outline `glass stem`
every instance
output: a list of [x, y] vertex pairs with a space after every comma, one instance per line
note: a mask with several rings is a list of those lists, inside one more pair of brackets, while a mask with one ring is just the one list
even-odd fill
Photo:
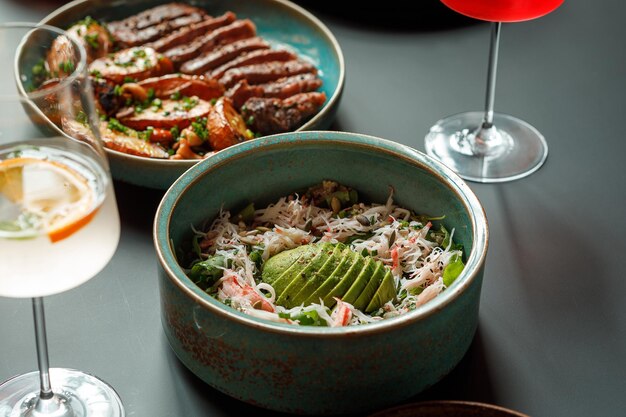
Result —
[[51, 387], [49, 371], [49, 362], [47, 340], [45, 324], [45, 318], [43, 302], [43, 298], [37, 297], [32, 299], [34, 321], [37, 352], [37, 357], [40, 376], [40, 398], [45, 400], [53, 397], [53, 393]]
[[490, 48], [488, 70], [486, 95], [485, 112], [482, 129], [489, 129], [493, 124], [495, 94], [497, 67], [498, 55], [501, 26], [501, 22], [493, 22], [492, 26]]

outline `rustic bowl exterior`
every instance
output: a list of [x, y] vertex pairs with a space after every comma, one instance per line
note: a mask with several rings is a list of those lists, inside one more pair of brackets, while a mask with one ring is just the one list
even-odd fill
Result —
[[[163, 327], [172, 348], [183, 364], [211, 386], [238, 399], [269, 409], [302, 414], [336, 414], [371, 411], [406, 400], [439, 380], [455, 367], [469, 347], [477, 326], [480, 294], [488, 237], [485, 215], [477, 199], [462, 180], [441, 164], [410, 148], [380, 139], [355, 134], [331, 132], [300, 132], [259, 139], [230, 148], [191, 168], [166, 193], [155, 218], [155, 243], [160, 263], [159, 278]], [[460, 277], [434, 300], [406, 315], [372, 324], [350, 328], [313, 328], [271, 323], [239, 313], [206, 295], [188, 279], [176, 261], [175, 250], [191, 238], [191, 227], [215, 216], [223, 203], [227, 209], [245, 206], [250, 201], [268, 203], [280, 196], [323, 180], [333, 179], [356, 188], [366, 200], [384, 202], [393, 184], [397, 203], [423, 213], [446, 215], [445, 226], [455, 229], [455, 239], [464, 244], [467, 265]]]
[[[239, 18], [251, 18], [255, 23], [258, 34], [266, 39], [270, 44], [290, 49], [316, 66], [324, 85], [319, 89], [327, 95], [327, 101], [319, 112], [298, 129], [298, 131], [328, 129], [334, 119], [342, 96], [345, 79], [345, 69], [344, 58], [339, 43], [327, 27], [313, 15], [299, 6], [286, 0], [190, 0], [189, 3], [206, 9], [212, 14], [217, 15], [229, 10], [235, 12]], [[110, 161], [111, 171], [114, 178], [129, 183], [146, 187], [165, 190], [184, 172], [196, 163], [196, 160], [182, 160], [154, 159], [135, 156], [112, 150], [106, 149]], [[94, 18], [109, 21], [120, 19], [165, 2], [161, 0], [73, 0], [42, 19], [42, 23], [65, 28], [89, 15]]]

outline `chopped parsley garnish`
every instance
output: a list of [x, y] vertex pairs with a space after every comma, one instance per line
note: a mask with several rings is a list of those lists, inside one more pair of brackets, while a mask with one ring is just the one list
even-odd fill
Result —
[[170, 133], [172, 134], [172, 138], [175, 140], [177, 140], [179, 138], [180, 134], [180, 130], [178, 126], [175, 126], [170, 129]]
[[126, 134], [129, 132], [129, 128], [121, 124], [118, 120], [114, 118], [110, 118], [108, 122], [108, 128], [111, 130], [117, 131]]
[[151, 101], [151, 104], [155, 111], [161, 109], [162, 107], [162, 103], [161, 99], [157, 98], [156, 98]]
[[40, 86], [50, 75], [50, 74], [46, 68], [46, 64], [43, 58], [42, 58], [32, 67], [31, 72], [31, 79], [29, 85], [26, 87], [28, 91], [34, 90]]
[[76, 116], [76, 121], [84, 125], [87, 125], [88, 119], [86, 114], [82, 111], [82, 110], [78, 112]]
[[139, 132], [138, 133], [139, 138], [140, 138], [146, 141], [149, 141], [154, 131], [154, 129], [152, 126], [148, 126], [145, 131]]
[[83, 37], [87, 44], [92, 48], [97, 50], [100, 46], [98, 39], [100, 34], [96, 33], [90, 33], [92, 34], [87, 34]]
[[181, 96], [181, 95], [180, 91], [175, 91], [177, 92], [172, 93], [170, 97], [173, 100], [180, 100]]
[[209, 135], [209, 132], [206, 125], [207, 125], [207, 119], [205, 118], [199, 118], [195, 121], [190, 124], [192, 129], [203, 141], [208, 139]]
[[75, 67], [73, 62], [69, 60], [65, 60], [67, 61], [64, 61], [59, 64], [59, 68], [64, 72], [67, 73], [71, 73], [74, 71]]
[[183, 104], [183, 110], [188, 111], [195, 107], [199, 102], [197, 98], [193, 97], [186, 97], [186, 96], [182, 98]]

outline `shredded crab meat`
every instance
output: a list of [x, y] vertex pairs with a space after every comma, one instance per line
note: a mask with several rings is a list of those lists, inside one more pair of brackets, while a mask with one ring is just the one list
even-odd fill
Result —
[[[254, 217], [251, 225], [231, 222], [231, 213], [222, 209], [206, 233], [193, 229], [201, 239], [200, 244], [205, 258], [213, 254], [223, 256], [227, 263], [223, 276], [215, 285], [217, 298], [235, 308], [254, 316], [277, 322], [297, 324], [297, 320], [287, 318], [315, 311], [318, 317], [331, 327], [370, 323], [405, 313], [431, 300], [445, 288], [442, 277], [445, 268], [460, 251], [442, 247], [427, 238], [432, 225], [429, 221], [424, 224], [412, 219], [412, 212], [393, 204], [393, 189], [384, 205], [368, 205], [361, 203], [351, 206], [350, 215], [340, 216], [330, 208], [317, 207], [304, 201], [297, 195], [282, 198], [265, 208], [254, 211]], [[256, 263], [251, 260], [250, 252], [258, 251], [263, 261], [282, 251], [315, 242], [344, 242], [351, 238], [350, 248], [357, 253], [365, 253], [389, 267], [395, 280], [395, 287], [405, 292], [406, 296], [398, 302], [388, 302], [374, 315], [366, 314], [339, 299], [332, 311], [321, 302], [289, 309], [275, 304], [276, 292], [268, 283], [256, 283], [255, 277], [260, 274]]]

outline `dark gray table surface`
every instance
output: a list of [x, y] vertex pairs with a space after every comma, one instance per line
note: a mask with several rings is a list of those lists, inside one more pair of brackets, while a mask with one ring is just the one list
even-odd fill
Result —
[[[556, 12], [535, 21], [503, 25], [495, 109], [527, 120], [546, 136], [550, 153], [544, 168], [526, 179], [498, 185], [470, 184], [484, 206], [490, 223], [491, 238], [481, 301], [479, 329], [466, 357], [448, 377], [412, 400], [455, 399], [494, 403], [536, 416], [626, 416], [626, 244], [626, 193], [624, 160], [626, 144], [622, 127], [626, 113], [626, 26], [623, 20], [626, 4], [618, 0], [568, 0]], [[273, 413], [238, 402], [208, 387], [182, 366], [171, 352], [161, 328], [151, 227], [153, 215], [162, 193], [116, 182], [116, 190], [122, 222], [121, 243], [112, 261], [97, 277], [77, 289], [46, 299], [51, 365], [81, 369], [96, 374], [112, 384], [123, 398], [128, 416], [152, 417], [269, 415]], [[431, 124], [443, 116], [467, 110], [483, 109], [490, 25], [461, 18], [437, 6], [425, 6], [422, 13], [413, 14], [399, 2], [388, 2], [388, 10], [360, 5], [361, 16], [309, 1], [305, 3], [333, 31], [343, 49], [348, 70], [345, 92], [333, 129], [376, 135], [424, 150], [423, 138]], [[30, 301], [1, 298], [0, 303], [0, 380], [37, 368]], [[37, 21], [58, 6], [59, 2], [0, 0], [0, 21], [20, 20]]]

